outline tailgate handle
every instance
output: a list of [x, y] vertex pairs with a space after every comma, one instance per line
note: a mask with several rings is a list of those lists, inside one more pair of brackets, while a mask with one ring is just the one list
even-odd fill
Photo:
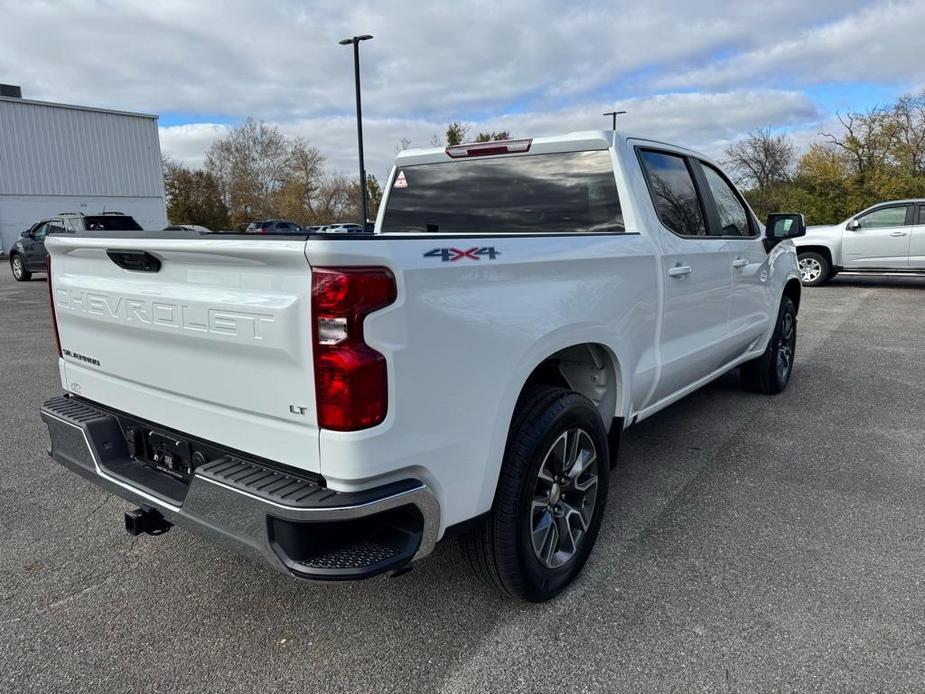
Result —
[[161, 267], [161, 261], [153, 255], [145, 251], [129, 250], [106, 250], [107, 256], [117, 265], [127, 270], [143, 272], [158, 272]]

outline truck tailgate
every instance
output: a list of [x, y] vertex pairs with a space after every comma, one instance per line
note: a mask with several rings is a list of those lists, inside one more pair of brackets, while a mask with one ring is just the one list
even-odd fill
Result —
[[[311, 307], [311, 274], [303, 240], [210, 238], [92, 238], [68, 235], [49, 239], [54, 303], [63, 357], [60, 363], [62, 384], [67, 390], [130, 414], [232, 448], [314, 472], [320, 472], [312, 356]], [[129, 269], [117, 252], [147, 253], [161, 263], [157, 271]]]

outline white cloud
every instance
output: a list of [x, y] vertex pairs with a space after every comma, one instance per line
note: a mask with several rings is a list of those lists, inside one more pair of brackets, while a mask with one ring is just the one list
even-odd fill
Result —
[[[628, 110], [617, 125], [623, 131], [671, 141], [701, 149], [707, 154], [718, 155], [724, 144], [743, 133], [769, 124], [799, 126], [821, 120], [822, 116], [810, 100], [799, 92], [759, 90], [721, 93], [684, 93], [625, 100], [616, 104], [617, 108]], [[558, 110], [510, 114], [469, 123], [473, 136], [477, 131], [508, 130], [515, 137], [533, 137], [608, 127], [608, 120], [600, 114], [612, 108], [612, 102], [587, 102]], [[367, 169], [381, 178], [388, 172], [394, 157], [394, 147], [403, 138], [410, 139], [414, 147], [428, 147], [433, 134], [443, 135], [447, 122], [434, 119], [384, 119], [372, 117], [363, 121]], [[350, 115], [302, 119], [294, 122], [276, 123], [284, 132], [305, 137], [327, 157], [329, 168], [351, 174], [356, 170], [356, 121]], [[161, 142], [164, 152], [193, 166], [200, 164], [207, 145], [227, 132], [227, 125], [198, 124], [161, 128]]]
[[811, 131], [825, 116], [802, 90], [813, 82], [866, 79], [878, 85], [925, 83], [919, 47], [925, 19], [925, 3], [852, 0], [781, 0], [734, 3], [717, 0], [648, 0], [631, 4], [601, 0], [573, 3], [556, 0], [457, 0], [453, 2], [302, 0], [237, 0], [219, 5], [181, 0], [87, 0], [55, 3], [0, 0], [0, 73], [31, 98], [168, 114], [160, 133], [164, 152], [198, 167], [209, 144], [228, 130], [225, 123], [253, 115], [307, 138], [327, 156], [331, 169], [353, 174], [356, 158], [352, 52], [336, 42], [351, 33], [370, 32], [376, 39], [362, 44], [364, 113], [368, 168], [381, 177], [387, 170], [396, 144], [403, 136], [422, 146], [454, 119], [470, 120], [477, 129], [507, 129], [516, 135], [533, 136], [606, 126], [600, 113], [616, 107], [630, 110], [621, 127], [715, 151], [735, 135], [765, 125]]
[[668, 89], [691, 85], [706, 88], [721, 88], [749, 81], [776, 82], [787, 80], [811, 84], [834, 81], [864, 81], [912, 84], [925, 80], [925, 64], [922, 60], [922, 33], [925, 28], [925, 2], [899, 3], [880, 3], [826, 24], [804, 30], [794, 37], [782, 40], [711, 63], [703, 67], [669, 74], [654, 81], [654, 87]]
[[231, 126], [221, 124], [198, 123], [159, 128], [161, 149], [164, 154], [191, 168], [200, 168], [204, 166], [205, 154], [209, 147], [214, 141], [226, 136]]
[[127, 109], [286, 120], [349, 113], [353, 106], [353, 69], [350, 49], [336, 45], [338, 39], [355, 31], [368, 31], [376, 37], [362, 46], [364, 97], [369, 116], [406, 118], [427, 115], [440, 119], [507, 108], [514, 101], [533, 109], [561, 107], [563, 100], [580, 100], [604, 93], [619, 95], [621, 82], [630, 81], [636, 94], [651, 93], [643, 76], [654, 67], [661, 71], [712, 60], [718, 51], [755, 49], [793, 24], [812, 25], [855, 4], [840, 0], [824, 3], [789, 0], [758, 4], [651, 0], [635, 7], [601, 0], [576, 4], [553, 0], [414, 2], [257, 1], [222, 4], [138, 0], [55, 3], [0, 0], [4, 31], [0, 49], [0, 68], [31, 97]]

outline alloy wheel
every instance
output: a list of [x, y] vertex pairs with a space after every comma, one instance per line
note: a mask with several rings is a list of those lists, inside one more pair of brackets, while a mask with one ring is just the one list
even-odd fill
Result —
[[532, 544], [537, 559], [548, 568], [560, 568], [573, 558], [585, 539], [594, 513], [598, 483], [598, 456], [594, 443], [587, 432], [579, 428], [564, 431], [552, 444], [546, 453], [538, 472], [530, 511]]
[[12, 272], [15, 278], [18, 280], [22, 278], [24, 270], [22, 260], [19, 255], [15, 255], [12, 260]]
[[802, 282], [807, 283], [816, 281], [822, 276], [822, 267], [818, 260], [811, 258], [801, 258], [799, 261], [799, 267], [801, 274]]
[[782, 316], [781, 327], [781, 332], [776, 351], [776, 369], [779, 380], [783, 383], [788, 379], [792, 368], [795, 348], [796, 330], [796, 320], [794, 314], [788, 311]]

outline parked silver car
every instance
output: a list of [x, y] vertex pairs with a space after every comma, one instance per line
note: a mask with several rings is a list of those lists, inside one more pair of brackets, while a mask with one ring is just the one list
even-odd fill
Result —
[[881, 273], [886, 272], [925, 271], [925, 198], [880, 202], [835, 225], [807, 227], [806, 235], [794, 240], [798, 251], [802, 282], [808, 286], [817, 286], [829, 280], [842, 270]]

